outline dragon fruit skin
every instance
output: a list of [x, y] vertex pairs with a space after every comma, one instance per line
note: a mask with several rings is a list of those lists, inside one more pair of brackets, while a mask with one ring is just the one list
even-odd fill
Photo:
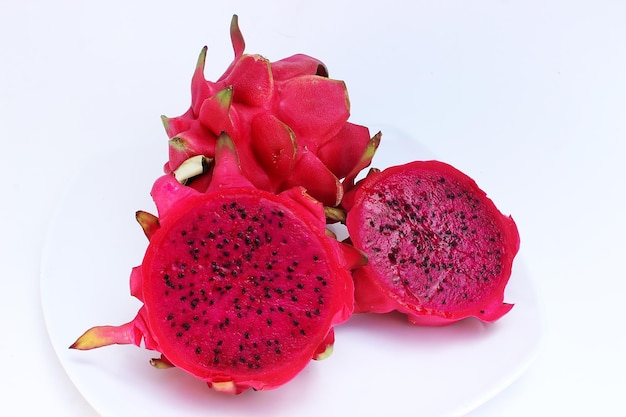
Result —
[[355, 291], [355, 312], [383, 313], [395, 310], [405, 314], [412, 324], [436, 326], [446, 325], [468, 317], [476, 317], [483, 321], [492, 322], [506, 314], [514, 305], [503, 302], [505, 287], [511, 274], [513, 260], [518, 251], [520, 242], [518, 230], [512, 218], [502, 214], [471, 178], [450, 165], [437, 161], [417, 161], [379, 171], [374, 170], [345, 196], [343, 203], [347, 211], [346, 223], [351, 242], [368, 256], [368, 264], [354, 271]]
[[223, 133], [216, 143], [216, 159], [211, 184], [204, 194], [177, 182], [172, 175], [165, 175], [154, 182], [152, 193], [158, 212], [158, 217], [142, 211], [137, 212], [137, 218], [149, 241], [142, 264], [132, 269], [130, 280], [131, 294], [143, 303], [134, 320], [120, 326], [96, 326], [84, 333], [70, 348], [85, 350], [113, 344], [133, 344], [162, 353], [151, 362], [157, 368], [178, 367], [207, 382], [210, 387], [221, 392], [237, 394], [249, 388], [264, 390], [278, 387], [296, 376], [311, 359], [322, 359], [331, 353], [334, 340], [333, 327], [349, 318], [353, 310], [353, 284], [349, 270], [363, 263], [362, 254], [326, 235], [324, 210], [321, 204], [307, 195], [301, 187], [292, 188], [277, 195], [256, 188], [240, 174], [236, 150], [227, 135]]
[[[368, 128], [348, 122], [350, 105], [345, 82], [328, 78], [328, 71], [322, 62], [303, 53], [270, 63], [264, 56], [244, 54], [245, 43], [238, 26], [238, 18], [234, 15], [231, 25], [231, 37], [235, 58], [224, 74], [215, 82], [207, 81], [203, 75], [207, 49], [203, 47], [192, 79], [191, 106], [182, 116], [172, 118], [162, 117], [169, 140], [170, 153], [166, 171], [175, 171], [182, 162], [195, 155], [214, 157], [216, 138], [224, 131], [232, 138], [238, 150], [244, 175], [258, 188], [276, 193], [295, 186], [303, 186], [309, 194], [327, 206], [337, 206], [341, 200], [344, 190], [340, 180], [352, 172], [372, 143]], [[209, 181], [188, 184], [202, 192]]]

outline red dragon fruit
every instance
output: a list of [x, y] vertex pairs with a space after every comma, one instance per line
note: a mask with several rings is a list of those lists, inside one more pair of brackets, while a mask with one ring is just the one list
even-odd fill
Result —
[[347, 210], [346, 224], [351, 242], [368, 256], [368, 264], [354, 271], [355, 289], [355, 312], [369, 312], [382, 313], [396, 310], [407, 315], [411, 323], [426, 325], [445, 325], [472, 316], [488, 322], [496, 321], [514, 306], [503, 302], [505, 286], [510, 276], [513, 260], [519, 248], [519, 234], [513, 219], [503, 215], [472, 179], [450, 165], [437, 161], [417, 161], [379, 171], [374, 170], [344, 197], [343, 204]]
[[[230, 29], [235, 58], [224, 74], [215, 82], [207, 81], [204, 76], [206, 46], [202, 51], [192, 78], [191, 105], [187, 112], [181, 116], [172, 118], [162, 117], [169, 139], [170, 153], [165, 172], [176, 170], [182, 162], [195, 155], [203, 155], [209, 159], [214, 157], [216, 138], [224, 131], [232, 138], [239, 153], [243, 174], [258, 188], [276, 193], [295, 186], [304, 186], [309, 194], [327, 206], [336, 206], [340, 202], [344, 190], [339, 180], [362, 169], [359, 163], [365, 157], [372, 159], [371, 145], [379, 143], [371, 138], [366, 127], [348, 122], [350, 107], [345, 82], [328, 78], [328, 71], [322, 62], [307, 55], [299, 54], [274, 62], [259, 55], [244, 54], [245, 43], [235, 14]], [[196, 178], [188, 184], [201, 192], [211, 182], [208, 173]]]
[[312, 359], [320, 359], [331, 353], [334, 339], [333, 327], [349, 318], [353, 309], [353, 285], [349, 269], [364, 261], [361, 254], [326, 234], [324, 210], [321, 204], [307, 195], [302, 187], [295, 187], [277, 194], [257, 189], [241, 174], [236, 149], [228, 136], [224, 133], [217, 138], [211, 184], [204, 194], [182, 184], [169, 174], [155, 181], [152, 191], [159, 217], [140, 211], [137, 218], [149, 240], [143, 263], [132, 270], [130, 280], [131, 294], [143, 303], [136, 317], [122, 326], [96, 326], [84, 333], [71, 347], [83, 350], [114, 344], [135, 344], [162, 354], [151, 362], [158, 368], [176, 366], [207, 382], [210, 387], [221, 392], [238, 393], [249, 388], [260, 390], [275, 388], [293, 378]]

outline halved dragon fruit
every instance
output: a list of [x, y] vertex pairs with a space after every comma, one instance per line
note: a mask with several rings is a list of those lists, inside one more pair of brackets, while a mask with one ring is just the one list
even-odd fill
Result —
[[[335, 206], [340, 202], [344, 190], [339, 180], [363, 168], [357, 166], [364, 156], [371, 158], [370, 145], [379, 143], [370, 137], [369, 130], [365, 127], [348, 122], [350, 105], [345, 82], [328, 78], [328, 71], [322, 62], [302, 53], [272, 63], [261, 55], [244, 54], [245, 43], [235, 14], [230, 29], [235, 58], [224, 74], [215, 82], [207, 81], [204, 76], [206, 46], [201, 52], [192, 80], [191, 107], [181, 116], [172, 118], [162, 117], [169, 138], [170, 152], [165, 171], [175, 171], [182, 162], [196, 155], [214, 158], [216, 138], [223, 132], [227, 132], [234, 142], [239, 153], [243, 173], [256, 187], [276, 193], [295, 186], [304, 186], [310, 195], [328, 206]], [[202, 192], [211, 180], [201, 176], [188, 184]]]
[[355, 311], [381, 313], [397, 310], [407, 315], [410, 323], [426, 325], [446, 325], [471, 316], [490, 322], [497, 320], [509, 311], [514, 305], [503, 302], [505, 287], [511, 274], [513, 260], [519, 248], [519, 234], [513, 219], [502, 214], [471, 178], [450, 165], [437, 161], [417, 161], [379, 171], [374, 170], [344, 197], [343, 205], [347, 210], [346, 224], [352, 243], [368, 256], [368, 264], [354, 271], [355, 289]]
[[151, 362], [157, 367], [176, 366], [207, 382], [214, 390], [230, 393], [239, 393], [249, 388], [260, 390], [275, 388], [292, 379], [312, 359], [321, 359], [331, 353], [334, 340], [333, 327], [349, 318], [353, 310], [353, 284], [349, 270], [363, 261], [360, 253], [326, 234], [324, 208], [299, 186], [277, 194], [257, 189], [241, 175], [237, 153], [228, 135], [224, 134], [217, 138], [211, 184], [204, 194], [184, 185], [167, 174], [155, 182], [152, 192], [158, 211], [158, 218], [143, 211], [137, 212], [137, 218], [150, 242], [141, 265], [132, 269], [130, 280], [131, 294], [144, 303], [133, 321], [120, 326], [99, 326], [89, 329], [70, 347], [83, 350], [114, 344], [136, 344], [162, 353]]

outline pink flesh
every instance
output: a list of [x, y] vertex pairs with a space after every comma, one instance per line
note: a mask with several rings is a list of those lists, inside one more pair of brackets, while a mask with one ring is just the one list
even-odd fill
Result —
[[513, 306], [502, 303], [504, 288], [510, 275], [512, 262], [519, 246], [519, 236], [512, 219], [501, 214], [470, 178], [446, 164], [431, 161], [411, 163], [405, 166], [392, 168], [366, 179], [348, 216], [347, 224], [353, 243], [368, 254], [370, 264], [356, 275], [356, 302], [359, 310], [380, 312], [397, 309], [408, 314], [412, 321], [428, 324], [441, 325], [469, 316], [476, 316], [488, 321], [496, 320]]
[[[347, 319], [344, 309], [351, 301], [347, 274], [336, 273], [333, 250], [321, 235], [313, 233], [304, 218], [310, 218], [309, 214], [297, 213], [276, 202], [280, 198], [262, 193], [267, 197], [259, 199], [259, 190], [249, 189], [248, 195], [241, 189], [235, 191], [231, 189], [190, 200], [190, 213], [178, 218], [171, 211], [169, 220], [152, 239], [143, 266], [144, 286], [143, 293], [152, 331], [159, 344], [161, 352], [174, 364], [205, 380], [218, 380], [225, 377], [258, 389], [280, 385], [295, 376], [317, 352], [333, 324]], [[188, 211], [180, 206], [176, 210]], [[264, 232], [271, 228], [271, 235]]]

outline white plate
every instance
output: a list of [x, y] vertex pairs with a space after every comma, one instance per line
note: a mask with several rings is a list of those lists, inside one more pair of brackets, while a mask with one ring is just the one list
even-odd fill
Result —
[[[326, 360], [312, 363], [292, 381], [276, 390], [265, 392], [247, 392], [236, 397], [211, 392], [204, 384], [176, 369], [156, 370], [147, 363], [154, 353], [132, 346], [112, 346], [85, 352], [67, 348], [85, 330], [94, 325], [123, 323], [133, 318], [140, 303], [129, 295], [128, 280], [131, 267], [141, 262], [147, 241], [133, 217], [137, 208], [155, 212], [149, 193], [152, 181], [158, 176], [165, 157], [165, 147], [147, 144], [143, 147], [116, 152], [87, 162], [78, 172], [53, 220], [43, 253], [41, 287], [43, 310], [50, 337], [60, 361], [77, 388], [98, 413], [106, 417], [134, 417], [141, 415], [190, 417], [271, 415], [277, 417], [336, 415], [382, 416], [422, 415], [432, 417], [463, 415], [493, 396], [520, 376], [534, 358], [540, 338], [540, 320], [537, 303], [523, 259], [518, 256], [504, 300], [515, 304], [513, 310], [495, 324], [487, 325], [471, 319], [442, 329], [410, 326], [401, 315], [357, 315], [336, 329], [335, 352]], [[432, 154], [400, 132], [385, 127], [383, 142], [374, 163], [380, 167], [411, 160], [432, 158]]]

